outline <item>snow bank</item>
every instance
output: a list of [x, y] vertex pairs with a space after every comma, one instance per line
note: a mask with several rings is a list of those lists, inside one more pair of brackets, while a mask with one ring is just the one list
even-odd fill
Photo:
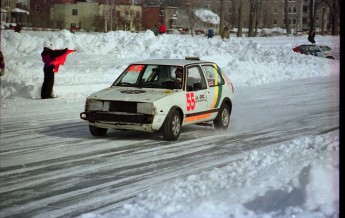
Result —
[[[252, 86], [284, 80], [290, 80], [327, 75], [334, 71], [339, 70], [339, 61], [325, 59], [303, 55], [292, 52], [292, 48], [298, 44], [306, 42], [306, 36], [300, 37], [241, 38], [232, 36], [230, 40], [224, 42], [218, 37], [210, 39], [199, 36], [192, 37], [188, 35], [164, 35], [156, 37], [152, 31], [133, 33], [120, 31], [105, 33], [80, 33], [72, 34], [68, 30], [56, 32], [30, 32], [16, 33], [12, 31], [1, 31], [1, 46], [5, 57], [6, 67], [6, 75], [1, 78], [1, 98], [40, 98], [40, 91], [43, 80], [43, 66], [40, 55], [43, 48], [43, 44], [46, 39], [50, 40], [55, 48], [67, 48], [74, 49], [78, 51], [69, 55], [65, 64], [56, 75], [54, 92], [61, 97], [67, 98], [84, 97], [101, 88], [108, 87], [125, 68], [129, 63], [143, 59], [160, 58], [183, 58], [187, 56], [198, 56], [202, 59], [216, 62], [229, 76], [236, 87], [243, 86]], [[335, 49], [339, 49], [339, 37], [317, 36], [315, 41], [324, 43]]]

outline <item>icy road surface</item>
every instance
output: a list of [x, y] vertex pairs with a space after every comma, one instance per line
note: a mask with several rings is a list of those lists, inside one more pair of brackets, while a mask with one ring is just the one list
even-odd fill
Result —
[[71, 217], [94, 211], [105, 211], [115, 209], [145, 190], [152, 188], [162, 183], [176, 178], [200, 173], [204, 171], [223, 166], [241, 157], [241, 155], [256, 149], [273, 147], [282, 142], [306, 135], [319, 135], [339, 129], [339, 76], [333, 76], [286, 82], [273, 83], [266, 85], [251, 87], [236, 88], [230, 127], [227, 131], [217, 132], [211, 127], [199, 126], [184, 127], [178, 142], [165, 142], [159, 134], [150, 134], [139, 132], [110, 130], [105, 138], [94, 138], [89, 133], [87, 123], [79, 118], [79, 113], [83, 111], [84, 99], [75, 100], [53, 99], [46, 100], [18, 99], [5, 99], [1, 102], [0, 199], [0, 217]]

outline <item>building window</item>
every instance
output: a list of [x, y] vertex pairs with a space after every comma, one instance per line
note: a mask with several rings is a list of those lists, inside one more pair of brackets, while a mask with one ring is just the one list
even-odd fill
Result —
[[230, 7], [229, 10], [229, 14], [232, 14], [233, 12], [233, 8]]
[[73, 16], [77, 16], [78, 14], [78, 9], [72, 9], [72, 14]]
[[303, 6], [303, 13], [308, 13], [308, 6]]
[[308, 18], [302, 18], [302, 22], [303, 24], [307, 24], [308, 22]]
[[40, 5], [36, 5], [35, 7], [35, 11], [38, 12], [40, 12]]
[[297, 11], [296, 7], [289, 7], [288, 12], [290, 14], [296, 14], [297, 12]]
[[6, 22], [6, 13], [1, 13], [1, 22]]
[[136, 11], [136, 18], [140, 18], [140, 14], [139, 11]]
[[277, 14], [278, 13], [278, 9], [276, 8], [274, 8], [274, 14]]
[[277, 20], [275, 18], [273, 21], [274, 26], [275, 25], [277, 25]]

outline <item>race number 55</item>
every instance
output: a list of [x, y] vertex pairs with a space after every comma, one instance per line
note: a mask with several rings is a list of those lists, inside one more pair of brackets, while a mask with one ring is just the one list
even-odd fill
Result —
[[194, 93], [186, 93], [187, 105], [187, 111], [190, 111], [195, 109], [195, 105], [196, 101], [195, 100]]

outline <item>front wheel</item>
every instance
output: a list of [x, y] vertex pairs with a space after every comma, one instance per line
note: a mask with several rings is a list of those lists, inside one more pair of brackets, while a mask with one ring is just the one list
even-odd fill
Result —
[[181, 127], [181, 117], [180, 113], [176, 110], [175, 110], [171, 112], [170, 112], [166, 119], [164, 125], [163, 123], [163, 128], [162, 130], [164, 139], [169, 141], [176, 140], [179, 138]]
[[222, 105], [217, 115], [217, 116], [213, 122], [216, 129], [227, 129], [229, 125], [230, 121], [230, 109], [228, 105], [226, 104], [222, 104]]
[[107, 132], [108, 129], [106, 128], [100, 128], [95, 126], [89, 125], [89, 129], [91, 134], [94, 136], [104, 136]]

